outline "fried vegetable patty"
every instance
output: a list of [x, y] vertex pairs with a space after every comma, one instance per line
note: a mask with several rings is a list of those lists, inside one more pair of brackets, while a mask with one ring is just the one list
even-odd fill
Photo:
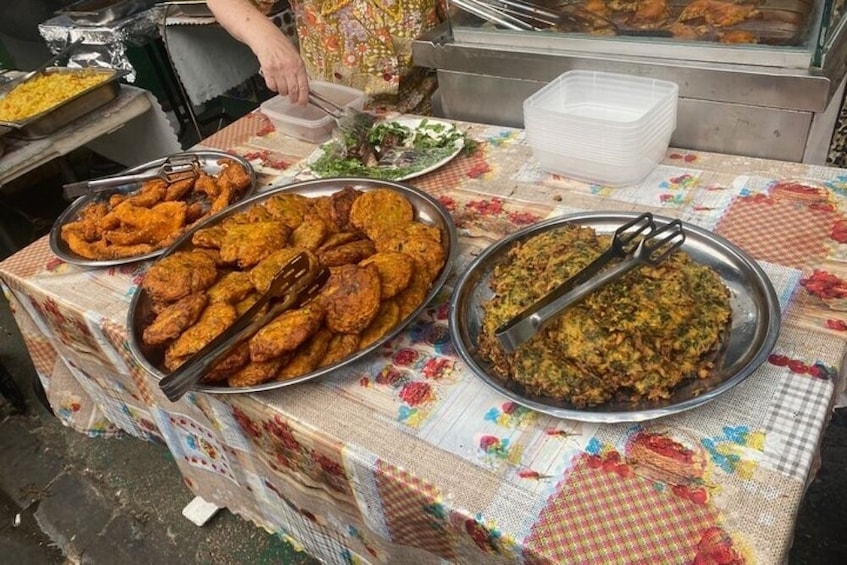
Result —
[[480, 353], [491, 361], [498, 376], [519, 382], [527, 392], [569, 402], [578, 407], [597, 405], [615, 399], [668, 399], [673, 388], [687, 377], [707, 377], [731, 316], [729, 292], [715, 271], [695, 262], [684, 252], [677, 251], [658, 266], [643, 266], [602, 288], [565, 310], [511, 356], [504, 353], [495, 335], [496, 329], [582, 269], [610, 245], [611, 237], [598, 235], [590, 228], [571, 224], [540, 234], [512, 248], [504, 262], [496, 268], [489, 283], [496, 296], [485, 305], [480, 341]]

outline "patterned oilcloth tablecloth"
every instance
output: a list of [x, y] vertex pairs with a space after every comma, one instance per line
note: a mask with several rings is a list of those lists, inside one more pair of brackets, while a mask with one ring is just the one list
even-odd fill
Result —
[[[131, 356], [125, 340], [128, 304], [149, 262], [104, 269], [81, 269], [54, 258], [44, 238], [0, 264], [0, 276], [56, 415], [68, 426], [93, 436], [125, 434], [166, 443], [193, 493], [298, 541], [311, 554], [329, 562], [413, 563], [446, 561], [472, 563], [781, 563], [790, 548], [794, 522], [806, 485], [816, 470], [816, 454], [830, 411], [840, 392], [847, 319], [847, 170], [674, 150], [641, 185], [615, 189], [576, 182], [541, 171], [519, 129], [459, 123], [475, 142], [473, 151], [410, 183], [436, 196], [451, 211], [460, 235], [457, 274], [484, 248], [510, 232], [544, 218], [577, 211], [647, 211], [680, 218], [730, 239], [757, 260], [777, 290], [783, 321], [777, 345], [767, 361], [740, 385], [699, 408], [643, 424], [585, 424], [536, 413], [501, 397], [468, 371], [451, 346], [447, 323], [450, 286], [399, 336], [375, 354], [326, 378], [263, 393], [234, 395], [191, 394], [173, 404]], [[265, 117], [255, 112], [203, 142], [204, 146], [235, 151], [253, 160], [266, 183], [282, 184], [310, 176], [302, 161], [315, 147], [280, 136]]]

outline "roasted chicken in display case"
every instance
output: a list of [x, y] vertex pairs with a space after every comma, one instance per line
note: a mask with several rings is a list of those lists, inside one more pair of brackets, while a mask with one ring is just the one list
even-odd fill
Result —
[[455, 4], [464, 10], [500, 27], [517, 30], [553, 31], [596, 35], [658, 37], [731, 43], [791, 45], [801, 42], [814, 8], [814, 0], [533, 0], [456, 0]]

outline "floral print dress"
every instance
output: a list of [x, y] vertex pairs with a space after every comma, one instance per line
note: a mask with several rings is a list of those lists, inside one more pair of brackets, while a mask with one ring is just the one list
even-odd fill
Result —
[[411, 41], [440, 22], [438, 0], [292, 0], [291, 5], [295, 14], [300, 50], [311, 78], [343, 84], [365, 91], [375, 101], [400, 103], [403, 110], [409, 110], [419, 103], [426, 72], [412, 67]]

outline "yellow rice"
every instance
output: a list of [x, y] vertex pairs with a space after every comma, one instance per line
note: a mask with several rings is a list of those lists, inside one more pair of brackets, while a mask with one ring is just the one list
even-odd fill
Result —
[[47, 110], [101, 82], [107, 79], [109, 74], [83, 70], [78, 72], [57, 72], [39, 75], [15, 87], [7, 95], [0, 99], [0, 121], [13, 122], [18, 122]]

